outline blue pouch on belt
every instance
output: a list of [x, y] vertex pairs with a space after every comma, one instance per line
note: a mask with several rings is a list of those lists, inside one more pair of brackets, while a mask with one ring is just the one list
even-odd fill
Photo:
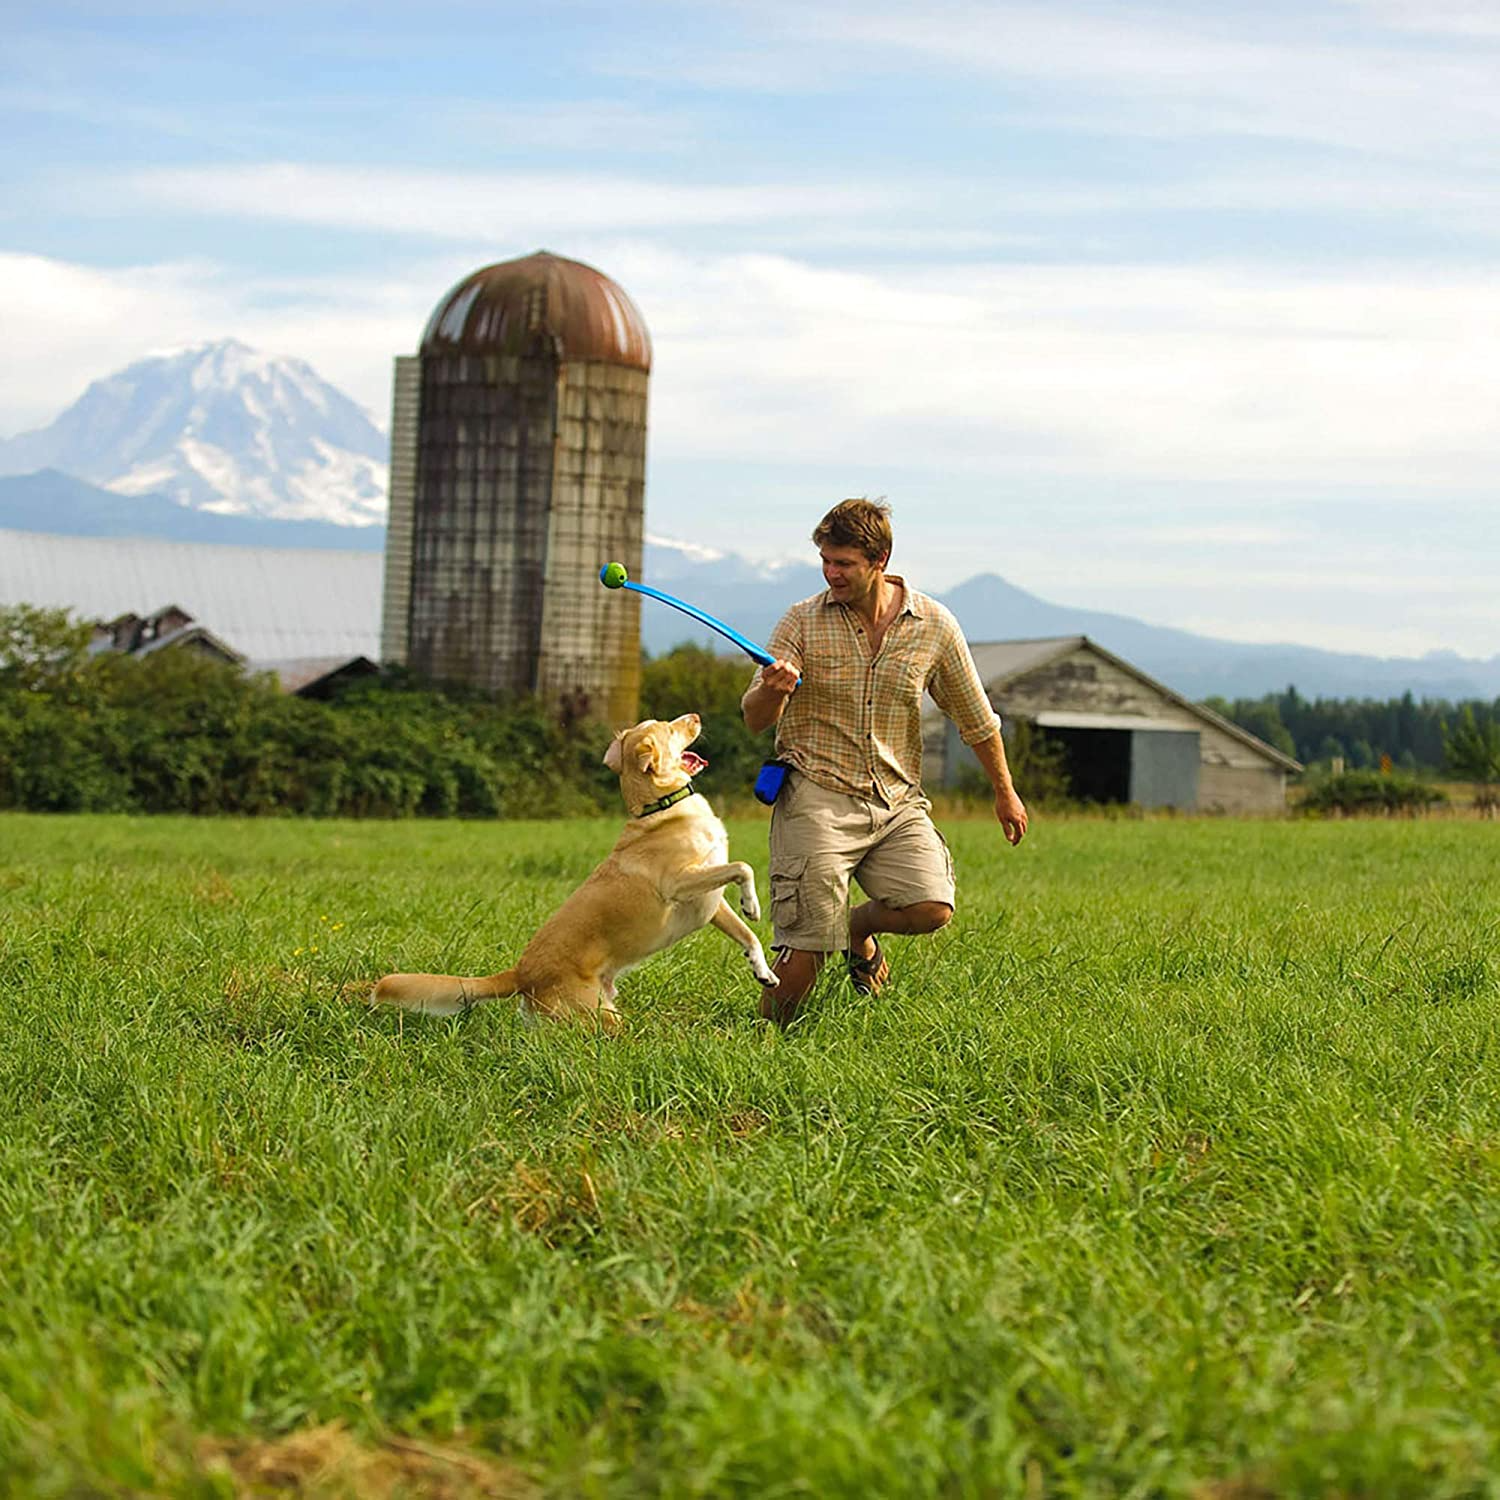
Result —
[[754, 783], [753, 794], [757, 800], [768, 806], [775, 803], [783, 788], [791, 768], [788, 764], [779, 760], [771, 759], [763, 764]]

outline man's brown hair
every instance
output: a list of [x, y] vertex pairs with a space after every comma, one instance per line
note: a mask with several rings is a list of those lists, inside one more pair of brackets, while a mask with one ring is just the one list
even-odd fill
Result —
[[861, 497], [843, 500], [826, 514], [812, 533], [812, 539], [817, 546], [835, 546], [858, 550], [872, 563], [879, 563], [884, 557], [888, 560], [893, 544], [889, 505]]

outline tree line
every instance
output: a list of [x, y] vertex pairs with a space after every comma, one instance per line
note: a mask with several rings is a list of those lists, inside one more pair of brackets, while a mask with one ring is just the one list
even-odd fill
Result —
[[[1416, 700], [1410, 692], [1391, 700], [1306, 698], [1290, 685], [1285, 691], [1253, 699], [1210, 697], [1204, 705], [1311, 767], [1341, 760], [1349, 770], [1379, 769], [1386, 758], [1393, 767], [1411, 772], [1444, 772], [1475, 781], [1500, 780], [1500, 701]], [[1486, 765], [1493, 757], [1496, 763], [1486, 772]]]

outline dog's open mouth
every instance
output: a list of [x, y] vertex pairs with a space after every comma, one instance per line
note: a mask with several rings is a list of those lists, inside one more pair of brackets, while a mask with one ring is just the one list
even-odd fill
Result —
[[690, 777], [695, 776], [709, 765], [707, 760], [690, 750], [684, 750], [680, 758], [681, 765]]

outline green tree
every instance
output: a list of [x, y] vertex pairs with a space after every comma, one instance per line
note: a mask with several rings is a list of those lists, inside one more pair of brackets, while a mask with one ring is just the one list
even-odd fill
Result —
[[1500, 719], [1488, 718], [1481, 723], [1471, 706], [1465, 704], [1455, 728], [1450, 731], [1445, 721], [1443, 726], [1445, 765], [1452, 773], [1475, 783], [1475, 804], [1485, 816], [1493, 817], [1500, 805], [1495, 786], [1500, 783]]
[[68, 611], [21, 604], [0, 607], [0, 687], [34, 691], [53, 690], [71, 684], [85, 668], [94, 627], [86, 622], [74, 621]]
[[1445, 766], [1453, 773], [1475, 782], [1488, 783], [1500, 781], [1500, 723], [1492, 720], [1480, 724], [1471, 705], [1465, 705], [1460, 715], [1457, 727], [1451, 730], [1444, 726]]
[[1292, 736], [1282, 721], [1274, 700], [1266, 699], [1256, 704], [1240, 706], [1238, 714], [1225, 715], [1262, 740], [1287, 755], [1295, 757], [1296, 747]]

